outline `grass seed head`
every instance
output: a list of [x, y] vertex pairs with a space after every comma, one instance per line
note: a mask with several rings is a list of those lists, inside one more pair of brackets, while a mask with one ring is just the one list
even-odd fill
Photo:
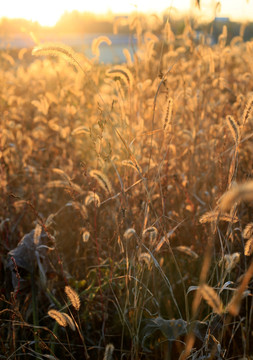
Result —
[[106, 175], [102, 172], [98, 170], [91, 170], [90, 172], [90, 176], [96, 179], [100, 186], [109, 194], [112, 192], [112, 188], [111, 183]]
[[133, 237], [137, 236], [135, 229], [131, 228], [128, 228], [124, 233], [123, 237], [124, 235], [125, 240], [128, 240], [132, 238]]
[[200, 290], [201, 294], [208, 304], [212, 308], [214, 312], [218, 314], [222, 314], [223, 310], [223, 304], [219, 296], [214, 289], [206, 284], [203, 284], [200, 288]]
[[228, 273], [234, 268], [239, 261], [240, 259], [240, 253], [236, 252], [237, 253], [230, 254], [226, 254], [222, 260], [226, 261], [225, 262], [225, 268]]
[[248, 120], [251, 115], [253, 108], [253, 94], [249, 99], [245, 108], [245, 109], [243, 113], [242, 120], [242, 126], [246, 125], [245, 124]]
[[75, 290], [74, 290], [69, 286], [65, 286], [65, 292], [71, 303], [74, 308], [78, 311], [80, 308], [80, 300], [79, 296]]
[[249, 238], [245, 245], [244, 252], [245, 256], [250, 256], [253, 252], [253, 236]]
[[247, 224], [243, 231], [243, 234], [242, 234], [245, 239], [248, 239], [252, 237], [253, 233], [253, 223], [251, 222]]
[[65, 327], [67, 326], [67, 322], [65, 317], [64, 317], [63, 313], [60, 312], [56, 310], [52, 309], [48, 311], [48, 315], [55, 320], [56, 320], [59, 325]]
[[223, 195], [220, 201], [220, 207], [221, 211], [226, 211], [230, 210], [235, 203], [239, 203], [242, 201], [253, 201], [253, 181], [248, 182], [233, 186], [230, 190]]
[[112, 344], [107, 344], [106, 346], [104, 355], [103, 360], [111, 360], [114, 358], [112, 358], [114, 350], [114, 345]]

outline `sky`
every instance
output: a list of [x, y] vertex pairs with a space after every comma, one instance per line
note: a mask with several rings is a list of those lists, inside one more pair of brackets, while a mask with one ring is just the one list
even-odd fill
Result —
[[[74, 10], [91, 12], [99, 14], [105, 14], [109, 12], [117, 14], [130, 13], [134, 11], [147, 12], [154, 12], [159, 13], [172, 6], [180, 12], [188, 12], [191, 4], [196, 0], [123, 0], [63, 0], [59, 1], [55, 0], [0, 0], [0, 18], [4, 17], [15, 18], [23, 18], [34, 21], [38, 21], [41, 25], [52, 26], [57, 22], [62, 14], [67, 11], [70, 12]], [[223, 17], [226, 16], [233, 20], [246, 20], [253, 21], [253, 0], [220, 0], [221, 6], [221, 11], [219, 16]], [[204, 13], [213, 13], [212, 8], [216, 3], [216, 0], [201, 0], [202, 8], [202, 13], [199, 13], [199, 16], [204, 16]]]

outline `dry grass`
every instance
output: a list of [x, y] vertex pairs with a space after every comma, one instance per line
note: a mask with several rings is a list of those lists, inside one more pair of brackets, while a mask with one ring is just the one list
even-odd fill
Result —
[[107, 37], [100, 37], [93, 45], [94, 59], [90, 62], [66, 46], [50, 44], [40, 45], [33, 51], [35, 55], [47, 55], [26, 62], [27, 52], [21, 50], [16, 59], [6, 52], [0, 53], [0, 93], [1, 127], [0, 149], [2, 206], [0, 212], [1, 258], [1, 307], [0, 352], [7, 359], [28, 359], [31, 355], [37, 358], [108, 359], [213, 359], [247, 358], [252, 352], [253, 309], [252, 304], [252, 175], [252, 99], [253, 87], [252, 64], [252, 42], [233, 41], [227, 44], [227, 29], [223, 28], [218, 44], [210, 47], [203, 37], [199, 44], [189, 23], [182, 34], [174, 35], [168, 21], [159, 37], [150, 30], [147, 19], [137, 16], [128, 20], [131, 31], [136, 32], [138, 47], [133, 57], [125, 50], [126, 63], [115, 67], [98, 65], [99, 44], [103, 41], [110, 43]]

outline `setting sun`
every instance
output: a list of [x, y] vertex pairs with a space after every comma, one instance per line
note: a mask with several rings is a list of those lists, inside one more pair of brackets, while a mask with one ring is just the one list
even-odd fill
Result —
[[[136, 10], [143, 12], [161, 12], [171, 7], [175, 8], [179, 13], [188, 12], [191, 7], [195, 2], [194, 0], [173, 0], [165, 2], [162, 0], [158, 0], [154, 2], [148, 2], [145, 0], [129, 0], [122, 2], [115, 0], [104, 1], [100, 0], [94, 0], [89, 2], [80, 0], [74, 0], [70, 1], [64, 0], [56, 3], [49, 0], [46, 0], [39, 2], [31, 0], [24, 0], [19, 2], [11, 0], [7, 2], [1, 2], [0, 7], [0, 17], [15, 18], [23, 18], [25, 19], [39, 22], [42, 26], [54, 26], [64, 12], [70, 12], [74, 10], [77, 10], [81, 12], [89, 12], [97, 14], [103, 14], [112, 13], [117, 14], [130, 13]], [[253, 1], [241, 1], [239, 6], [237, 0], [224, 0], [219, 2], [221, 3], [221, 9], [220, 16], [227, 16], [235, 19], [246, 20], [252, 19], [253, 15]], [[202, 11], [200, 15], [208, 16], [214, 12], [212, 10], [217, 2], [214, 0], [201, 0]]]

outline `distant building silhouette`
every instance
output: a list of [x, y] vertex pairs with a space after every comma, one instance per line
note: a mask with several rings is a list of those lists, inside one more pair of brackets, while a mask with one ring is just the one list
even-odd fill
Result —
[[215, 17], [214, 22], [220, 22], [225, 23], [229, 22], [229, 18], [227, 17]]

